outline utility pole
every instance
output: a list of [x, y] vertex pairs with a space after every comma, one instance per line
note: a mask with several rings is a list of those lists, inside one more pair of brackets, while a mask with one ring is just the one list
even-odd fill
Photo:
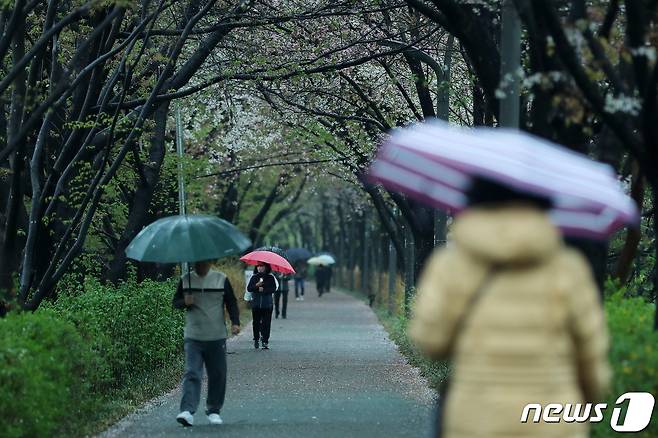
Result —
[[514, 5], [513, 0], [504, 0], [502, 11], [501, 42], [501, 80], [500, 87], [505, 96], [500, 99], [499, 123], [500, 127], [519, 128], [520, 110], [519, 99], [520, 83], [519, 76], [521, 48], [521, 24], [519, 16]]
[[[176, 135], [176, 144], [178, 159], [178, 173], [179, 205], [179, 215], [186, 215], [186, 200], [184, 179], [183, 170], [183, 158], [184, 152], [183, 133], [180, 109], [179, 103], [176, 103], [175, 115]], [[184, 271], [189, 273], [189, 265], [186, 261], [181, 264], [181, 275]]]
[[183, 159], [184, 151], [183, 134], [180, 110], [179, 104], [177, 102], [175, 113], [176, 137], [176, 143], [178, 159], [178, 177], [179, 199], [179, 215], [186, 215], [186, 201], [184, 181], [183, 170]]

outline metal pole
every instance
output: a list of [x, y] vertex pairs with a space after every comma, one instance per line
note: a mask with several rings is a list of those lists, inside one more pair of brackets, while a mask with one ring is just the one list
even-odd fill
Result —
[[520, 81], [518, 72], [520, 68], [520, 58], [521, 22], [512, 0], [504, 0], [502, 14], [501, 39], [501, 82], [500, 87], [504, 95], [500, 100], [500, 110], [499, 125], [505, 127], [518, 128], [520, 111], [519, 100]]
[[184, 181], [183, 170], [183, 159], [184, 149], [183, 132], [181, 118], [180, 107], [177, 102], [175, 113], [176, 135], [176, 143], [178, 158], [178, 176], [179, 198], [179, 212], [182, 216], [186, 214], [186, 201]]
[[[183, 170], [183, 157], [184, 151], [183, 134], [180, 110], [180, 106], [176, 102], [175, 114], [176, 136], [176, 144], [178, 159], [178, 167], [179, 211], [179, 215], [186, 215], [186, 203], [185, 188]], [[187, 270], [189, 275], [190, 268], [188, 263], [181, 263], [181, 274]]]

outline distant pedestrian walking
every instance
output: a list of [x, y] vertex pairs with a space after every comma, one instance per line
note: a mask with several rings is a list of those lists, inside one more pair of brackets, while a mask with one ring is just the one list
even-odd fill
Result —
[[294, 275], [294, 280], [295, 296], [296, 300], [300, 301], [304, 301], [305, 280], [307, 273], [307, 267], [306, 263], [302, 262], [300, 264], [295, 266], [296, 273]]
[[328, 291], [329, 272], [329, 268], [324, 265], [317, 265], [315, 272], [316, 288], [317, 286], [318, 296], [320, 297], [326, 292]]
[[269, 264], [260, 262], [256, 267], [247, 287], [247, 290], [253, 294], [253, 298], [251, 302], [254, 347], [258, 349], [261, 345], [263, 349], [269, 349], [269, 342], [273, 309], [273, 295], [277, 289], [277, 281], [271, 271], [271, 267]]
[[325, 277], [326, 275], [325, 286], [325, 293], [329, 293], [331, 291], [331, 287], [333, 270], [331, 265], [327, 265], [325, 268], [326, 270]]
[[275, 304], [275, 318], [278, 318], [280, 314], [283, 319], [287, 319], [287, 309], [289, 289], [289, 281], [291, 276], [287, 274], [279, 275], [279, 287], [276, 291], [274, 296]]
[[185, 359], [186, 363], [183, 381], [183, 395], [180, 405], [180, 413], [177, 417], [177, 421], [185, 426], [193, 426], [193, 416], [198, 406], [200, 399], [202, 374], [204, 365], [208, 376], [208, 392], [206, 406], [206, 413], [211, 424], [222, 424], [220, 412], [225, 400], [227, 370], [226, 351], [226, 342], [227, 332], [224, 317], [224, 306], [228, 311], [232, 323], [231, 332], [236, 335], [240, 330], [239, 311], [236, 298], [229, 280], [224, 273], [212, 270], [209, 261], [195, 262], [195, 271], [183, 276], [173, 299], [174, 307], [186, 310], [185, 318], [184, 341]]

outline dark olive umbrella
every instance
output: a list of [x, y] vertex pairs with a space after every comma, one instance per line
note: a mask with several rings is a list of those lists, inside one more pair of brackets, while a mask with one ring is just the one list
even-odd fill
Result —
[[294, 263], [302, 260], [306, 260], [313, 255], [310, 251], [304, 248], [291, 248], [286, 251], [288, 260]]

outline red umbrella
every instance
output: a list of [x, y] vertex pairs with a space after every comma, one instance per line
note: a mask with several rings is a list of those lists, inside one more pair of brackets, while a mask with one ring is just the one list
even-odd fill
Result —
[[273, 271], [279, 272], [285, 274], [294, 274], [295, 271], [288, 261], [278, 254], [268, 251], [253, 251], [240, 258], [240, 260], [250, 265], [256, 265], [260, 263], [266, 263], [270, 265]]

